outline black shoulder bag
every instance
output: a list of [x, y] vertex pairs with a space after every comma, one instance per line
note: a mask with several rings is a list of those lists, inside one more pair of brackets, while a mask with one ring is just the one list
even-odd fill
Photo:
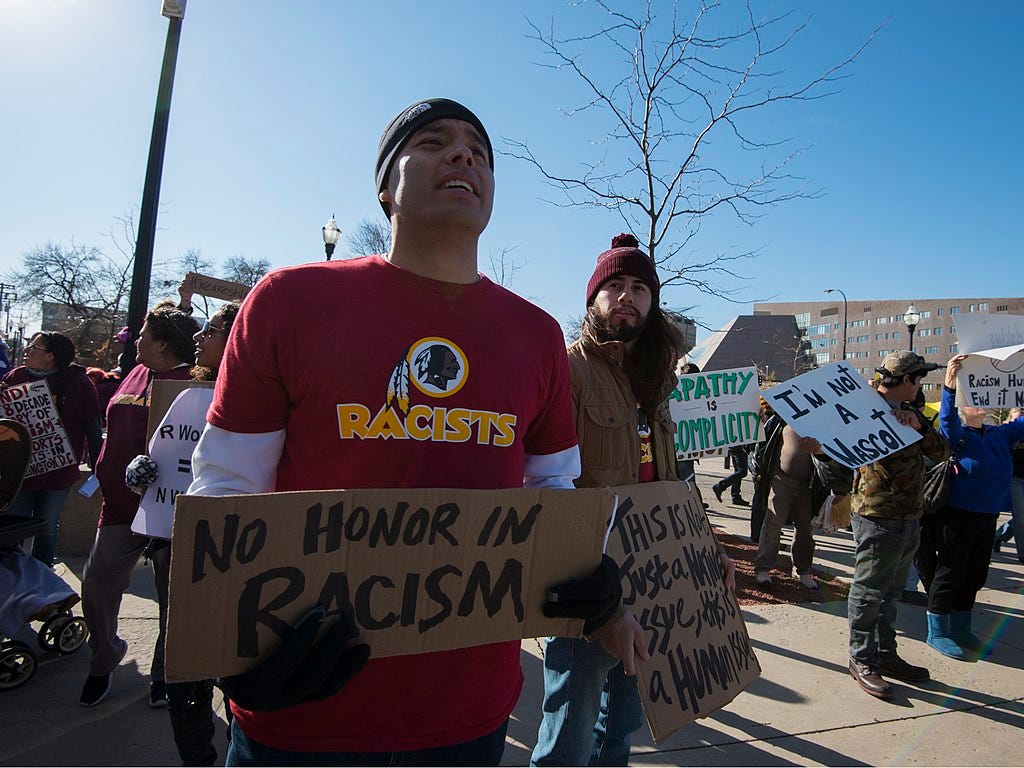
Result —
[[958, 455], [965, 440], [961, 438], [956, 447], [947, 459], [926, 468], [923, 489], [923, 501], [922, 516], [929, 516], [946, 507], [953, 478], [957, 470]]

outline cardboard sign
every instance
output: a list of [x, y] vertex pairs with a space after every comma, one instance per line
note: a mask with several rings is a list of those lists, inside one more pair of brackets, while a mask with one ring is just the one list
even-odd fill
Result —
[[1024, 351], [1020, 351], [1003, 360], [985, 356], [981, 353], [973, 353], [964, 361], [957, 375], [957, 405], [966, 405], [990, 408], [1024, 407]]
[[147, 424], [147, 446], [152, 441], [153, 437], [175, 399], [185, 390], [195, 388], [213, 389], [215, 382], [184, 380], [155, 380], [151, 389], [150, 398], [150, 407]]
[[192, 481], [192, 455], [206, 424], [206, 415], [213, 398], [213, 390], [208, 387], [190, 387], [181, 392], [170, 406], [148, 445], [149, 455], [158, 467], [158, 480], [147, 488], [130, 529], [143, 535], [165, 539], [171, 539], [175, 497], [180, 493], [186, 493]]
[[955, 317], [958, 352], [965, 354], [977, 354], [997, 359], [1004, 360], [1024, 350], [1024, 316], [1000, 314], [995, 315], [981, 314], [960, 314]]
[[49, 388], [45, 380], [9, 386], [0, 391], [0, 416], [16, 420], [27, 429], [32, 438], [32, 449], [31, 460], [25, 476], [27, 478], [65, 467], [78, 465], [78, 461], [51, 396]]
[[668, 398], [671, 417], [676, 424], [675, 443], [677, 458], [686, 459], [699, 457], [707, 451], [755, 443], [761, 441], [759, 392], [756, 367], [742, 368], [680, 375], [676, 387]]
[[543, 617], [544, 591], [553, 584], [591, 572], [600, 561], [613, 495], [606, 489], [505, 489], [493, 490], [409, 489], [369, 490], [362, 489], [216, 497], [178, 495], [174, 519], [166, 651], [166, 678], [174, 682], [244, 673], [277, 647], [281, 633], [319, 602], [336, 616], [340, 605], [349, 605], [374, 658], [439, 651], [539, 636], [580, 636], [582, 621]]
[[223, 300], [241, 302], [251, 289], [249, 286], [196, 273], [190, 272], [185, 275], [183, 282], [183, 287], [195, 294]]
[[922, 439], [918, 431], [900, 424], [891, 414], [892, 409], [884, 399], [844, 362], [837, 362], [808, 372], [776, 386], [764, 393], [765, 398], [779, 416], [801, 436], [816, 438], [829, 456], [845, 466], [854, 469], [876, 461]]
[[637, 678], [643, 708], [655, 742], [661, 743], [683, 726], [728, 704], [761, 673], [735, 595], [724, 587], [719, 550], [700, 499], [691, 485], [681, 482], [658, 482], [613, 488], [619, 499], [614, 529], [609, 540], [608, 554], [620, 564], [624, 593], [623, 602], [644, 628], [651, 660], [639, 663]]

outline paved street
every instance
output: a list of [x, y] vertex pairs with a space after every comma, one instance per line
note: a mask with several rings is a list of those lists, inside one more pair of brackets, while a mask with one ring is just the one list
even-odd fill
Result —
[[[847, 672], [845, 603], [745, 606], [743, 613], [764, 674], [728, 706], [656, 747], [644, 731], [634, 750], [634, 763], [653, 766], [774, 765], [1020, 765], [1020, 735], [1024, 726], [1024, 568], [1006, 548], [994, 558], [987, 588], [981, 593], [976, 622], [983, 633], [996, 636], [995, 655], [981, 662], [959, 662], [940, 656], [925, 645], [925, 609], [900, 604], [900, 652], [911, 662], [929, 666], [933, 680], [921, 685], [895, 683], [895, 700], [883, 703], [860, 691]], [[86, 649], [67, 657], [45, 657], [35, 678], [22, 689], [0, 695], [0, 765], [177, 765], [166, 712], [147, 707], [149, 658], [155, 637], [156, 613], [150, 570], [140, 566], [121, 609], [121, 633], [129, 642], [128, 655], [116, 674], [111, 698], [92, 710], [78, 707], [77, 700], [88, 666]], [[510, 726], [505, 764], [526, 765], [535, 737], [542, 691], [539, 642], [524, 641], [522, 657], [527, 683]], [[720, 459], [699, 466], [698, 484], [712, 504], [711, 522], [734, 534], [749, 534], [746, 510], [717, 504], [708, 488], [722, 473]], [[816, 563], [841, 575], [849, 575], [852, 564], [852, 540], [847, 532], [818, 536]], [[69, 581], [81, 572], [82, 558], [69, 560]]]

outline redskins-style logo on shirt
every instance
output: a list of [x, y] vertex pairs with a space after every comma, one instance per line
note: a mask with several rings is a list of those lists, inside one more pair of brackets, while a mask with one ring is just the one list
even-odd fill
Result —
[[412, 345], [403, 361], [409, 365], [411, 381], [419, 391], [430, 397], [447, 397], [459, 391], [468, 379], [469, 371], [468, 360], [463, 352], [455, 343], [441, 337], [426, 337]]
[[460, 346], [449, 339], [437, 336], [428, 336], [415, 341], [406, 348], [390, 373], [383, 404], [374, 415], [366, 405], [355, 403], [337, 404], [339, 431], [341, 439], [408, 439], [439, 442], [467, 442], [471, 439], [482, 445], [509, 446], [515, 442], [516, 415], [467, 407], [445, 407], [444, 400], [458, 393], [470, 378], [470, 362]]

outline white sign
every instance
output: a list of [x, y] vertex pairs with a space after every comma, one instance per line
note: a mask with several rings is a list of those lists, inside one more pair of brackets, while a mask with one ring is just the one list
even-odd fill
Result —
[[759, 395], [756, 367], [742, 368], [680, 375], [676, 387], [668, 398], [671, 418], [675, 423], [675, 446], [677, 458], [683, 460], [698, 457], [709, 451], [759, 442], [762, 438]]
[[32, 439], [32, 450], [30, 464], [24, 477], [28, 478], [65, 467], [78, 465], [78, 460], [51, 397], [48, 385], [43, 380], [29, 383], [9, 386], [0, 392], [0, 417], [14, 419], [27, 429]]
[[144, 535], [166, 539], [171, 538], [175, 497], [180, 493], [185, 493], [192, 481], [192, 454], [206, 424], [206, 415], [213, 399], [213, 389], [193, 387], [181, 392], [173, 402], [150, 440], [148, 453], [159, 468], [157, 481], [148, 487], [141, 501], [139, 509], [130, 529]]
[[911, 428], [900, 424], [892, 415], [892, 407], [844, 362], [837, 362], [798, 376], [765, 392], [764, 397], [780, 417], [801, 436], [816, 438], [829, 457], [850, 468], [857, 468], [881, 459], [921, 439], [921, 435]]
[[971, 353], [964, 362], [957, 376], [957, 405], [965, 405], [992, 408], [1024, 407], [1024, 350], [1005, 359], [983, 356], [983, 353]]
[[1000, 360], [1004, 360], [1024, 350], [1024, 316], [998, 314], [994, 315], [982, 314], [956, 315], [956, 330], [958, 350], [961, 354], [976, 354]]

